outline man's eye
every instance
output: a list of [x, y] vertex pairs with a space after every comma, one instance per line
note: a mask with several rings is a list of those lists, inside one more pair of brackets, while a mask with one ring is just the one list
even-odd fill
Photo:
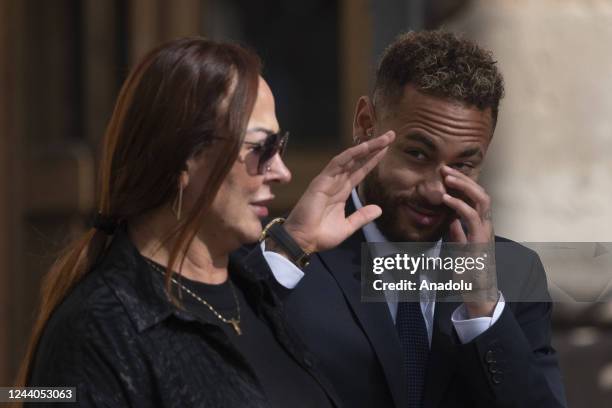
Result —
[[420, 150], [406, 150], [405, 153], [409, 155], [415, 159], [421, 161], [425, 160], [428, 158], [426, 154]]
[[450, 166], [451, 167], [459, 171], [464, 172], [469, 172], [474, 168], [473, 164], [466, 162], [464, 163], [457, 163]]

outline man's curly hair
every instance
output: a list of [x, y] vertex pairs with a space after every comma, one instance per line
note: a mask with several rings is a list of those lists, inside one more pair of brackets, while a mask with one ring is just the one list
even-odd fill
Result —
[[419, 91], [428, 95], [456, 101], [469, 106], [474, 106], [481, 110], [491, 108], [494, 125], [497, 119], [499, 105], [504, 93], [503, 78], [490, 51], [485, 50], [472, 42], [445, 31], [430, 31], [411, 32], [401, 35], [385, 50], [377, 70], [374, 97], [375, 104], [390, 107], [401, 100], [405, 85], [411, 84]]

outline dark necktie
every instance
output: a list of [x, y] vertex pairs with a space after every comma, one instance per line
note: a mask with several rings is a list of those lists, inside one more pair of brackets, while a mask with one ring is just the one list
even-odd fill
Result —
[[403, 364], [407, 374], [408, 400], [408, 408], [422, 408], [422, 396], [426, 370], [429, 354], [429, 342], [425, 322], [421, 310], [419, 302], [399, 302], [396, 320], [396, 325], [403, 353]]

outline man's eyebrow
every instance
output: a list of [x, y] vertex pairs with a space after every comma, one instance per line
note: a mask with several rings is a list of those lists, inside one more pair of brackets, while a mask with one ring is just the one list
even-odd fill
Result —
[[[406, 140], [411, 140], [419, 142], [423, 144], [433, 151], [437, 151], [437, 148], [434, 142], [428, 137], [420, 133], [411, 133], [405, 136]], [[461, 152], [457, 157], [460, 158], [466, 158], [474, 156], [477, 156], [478, 160], [484, 158], [484, 155], [480, 147], [472, 147], [474, 148], [469, 148]]]
[[473, 147], [475, 148], [470, 148], [465, 150], [458, 155], [458, 158], [466, 158], [470, 157], [475, 156], [477, 155], [479, 159], [482, 159], [484, 156], [481, 148], [477, 147]]
[[437, 149], [433, 141], [428, 137], [419, 133], [411, 133], [407, 135], [406, 134], [406, 139], [411, 140], [413, 140], [421, 143], [425, 145], [431, 150], [436, 151]]

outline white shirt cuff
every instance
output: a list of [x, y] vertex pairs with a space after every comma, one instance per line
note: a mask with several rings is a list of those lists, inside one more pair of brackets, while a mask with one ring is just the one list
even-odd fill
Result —
[[499, 291], [499, 298], [491, 317], [482, 317], [470, 319], [466, 308], [464, 304], [460, 305], [452, 314], [451, 319], [460, 340], [463, 344], [468, 343], [487, 330], [498, 320], [504, 309], [505, 305], [505, 300], [502, 293]]
[[304, 272], [299, 269], [296, 265], [278, 253], [270, 251], [265, 251], [265, 241], [261, 241], [261, 247], [264, 258], [265, 258], [273, 274], [278, 283], [288, 289], [293, 289], [300, 281], [304, 276]]

